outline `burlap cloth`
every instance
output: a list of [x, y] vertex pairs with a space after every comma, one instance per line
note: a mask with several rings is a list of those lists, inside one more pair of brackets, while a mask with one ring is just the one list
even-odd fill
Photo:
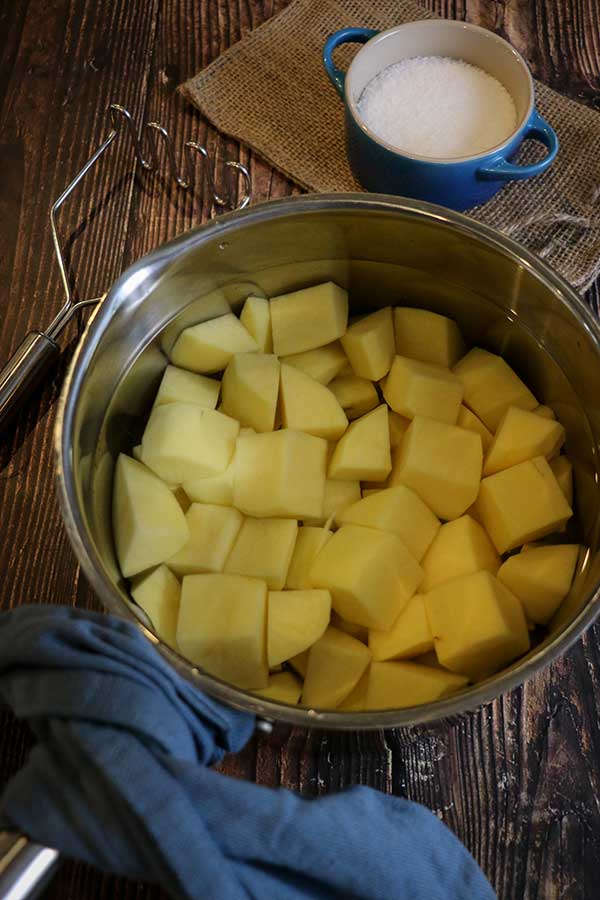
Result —
[[[259, 27], [182, 86], [181, 91], [222, 131], [245, 143], [302, 187], [319, 192], [363, 190], [350, 173], [345, 154], [343, 104], [326, 76], [321, 61], [322, 45], [329, 34], [345, 26], [366, 26], [381, 29], [432, 15], [412, 0], [295, 0], [282, 12]], [[512, 182], [486, 204], [471, 211], [472, 216], [509, 234], [538, 253], [575, 286], [584, 291], [600, 274], [600, 115], [536, 81], [537, 107], [558, 133], [561, 145], [558, 158], [546, 174], [521, 182]], [[520, 162], [535, 157], [537, 150], [531, 141], [521, 153]], [[355, 50], [348, 47], [340, 49], [340, 58], [348, 60]]]

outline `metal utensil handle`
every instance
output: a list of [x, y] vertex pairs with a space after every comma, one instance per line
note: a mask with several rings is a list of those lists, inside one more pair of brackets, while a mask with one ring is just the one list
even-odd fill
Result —
[[10, 832], [0, 831], [0, 900], [23, 900], [37, 897], [51, 878], [59, 862], [59, 851], [36, 844], [24, 836]]
[[0, 433], [12, 412], [21, 405], [26, 396], [38, 386], [46, 373], [56, 362], [60, 354], [59, 346], [51, 338], [40, 332], [29, 332], [6, 364], [0, 371]]
[[[122, 131], [123, 126], [132, 141], [137, 162], [144, 171], [153, 171], [160, 166], [159, 143], [163, 143], [169, 172], [176, 185], [183, 190], [189, 189], [193, 182], [196, 161], [200, 158], [206, 162], [210, 160], [207, 150], [197, 142], [187, 141], [184, 146], [185, 155], [178, 170], [173, 141], [165, 127], [156, 122], [145, 122], [139, 135], [128, 110], [120, 104], [111, 104], [109, 110], [112, 128], [109, 133], [82, 168], [51, 207], [50, 222], [52, 237], [65, 297], [64, 304], [48, 327], [42, 330], [30, 332], [24, 339], [0, 372], [0, 434], [11, 415], [16, 412], [26, 397], [40, 382], [49, 369], [58, 359], [60, 352], [56, 339], [73, 316], [84, 307], [97, 304], [102, 298], [98, 297], [77, 302], [74, 298], [58, 234], [56, 215], [61, 206]], [[208, 182], [214, 204], [218, 207], [246, 208], [252, 197], [250, 176], [246, 167], [238, 161], [231, 160], [224, 163], [227, 170], [235, 173], [243, 179], [244, 189], [237, 203], [233, 204], [219, 193], [210, 167], [204, 166], [204, 176]], [[144, 142], [149, 150], [144, 154]]]

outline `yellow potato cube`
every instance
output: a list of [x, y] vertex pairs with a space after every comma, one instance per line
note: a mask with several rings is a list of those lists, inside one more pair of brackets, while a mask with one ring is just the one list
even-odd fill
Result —
[[438, 659], [443, 666], [451, 670], [475, 678], [491, 675], [529, 650], [529, 635], [521, 602], [496, 578], [487, 570], [445, 581], [424, 595], [424, 601]]
[[239, 511], [226, 506], [200, 503], [193, 503], [185, 515], [190, 532], [190, 538], [181, 549], [167, 560], [167, 564], [178, 576], [207, 572], [222, 572], [225, 564], [242, 526], [243, 517]]
[[222, 379], [222, 412], [240, 421], [240, 424], [252, 428], [258, 432], [268, 432], [274, 429], [279, 389], [280, 367], [279, 362], [274, 355], [242, 353], [234, 355], [228, 364]]
[[535, 546], [526, 552], [511, 556], [501, 567], [498, 573], [498, 579], [519, 598], [529, 619], [537, 624], [547, 624], [554, 614], [571, 587], [580, 549], [578, 545]]
[[[233, 491], [236, 457], [235, 449], [229, 464], [225, 470], [217, 475], [185, 481], [181, 487], [192, 502], [212, 503], [225, 506], [233, 506]], [[243, 436], [256, 433], [253, 428], [241, 427], [236, 442]]]
[[176, 648], [176, 628], [179, 611], [180, 595], [181, 588], [178, 580], [166, 565], [160, 565], [149, 573], [145, 574], [134, 580], [131, 590], [131, 594], [137, 605], [142, 608], [147, 615], [157, 636], [171, 647]]
[[333, 392], [349, 420], [355, 420], [379, 405], [379, 398], [375, 387], [371, 381], [359, 377], [353, 374], [339, 375], [329, 383], [328, 387]]
[[302, 352], [326, 345], [340, 338], [346, 330], [348, 315], [348, 296], [346, 291], [332, 282], [322, 284], [272, 298], [270, 302], [272, 332], [274, 353], [278, 356], [285, 356]]
[[550, 407], [540, 404], [532, 411], [536, 414], [545, 418], [550, 419], [556, 419], [556, 416], [554, 412]]
[[187, 328], [178, 337], [171, 351], [170, 357], [172, 364], [194, 372], [208, 374], [218, 372], [224, 369], [234, 354], [258, 351], [258, 344], [235, 315], [230, 313]]
[[349, 362], [338, 340], [322, 347], [283, 357], [281, 362], [299, 369], [312, 378], [324, 385], [328, 385], [342, 370]]
[[496, 574], [501, 564], [500, 558], [481, 524], [467, 514], [459, 518], [443, 524], [439, 530], [421, 564], [425, 574], [420, 590], [425, 592], [449, 579], [483, 570]]
[[324, 633], [329, 624], [331, 609], [331, 596], [328, 590], [301, 590], [270, 591], [268, 597], [267, 630], [267, 652], [269, 668], [275, 666], [310, 648]]
[[477, 502], [477, 509], [480, 520], [500, 554], [517, 547], [524, 543], [536, 540], [563, 527], [573, 513], [546, 459], [540, 456], [482, 479]]
[[395, 346], [394, 327], [391, 307], [387, 307], [371, 314], [361, 318], [350, 325], [341, 339], [341, 343], [354, 372], [357, 376], [375, 381], [379, 380], [389, 372], [395, 352]]
[[217, 411], [186, 403], [171, 403], [163, 406], [154, 407], [151, 413], [142, 438], [142, 461], [167, 483], [178, 485], [194, 479], [217, 474], [224, 471], [231, 460], [239, 430], [239, 422]]
[[502, 357], [479, 348], [473, 348], [452, 369], [464, 385], [464, 402], [484, 423], [491, 431], [495, 431], [509, 406], [514, 406], [531, 411], [538, 405], [535, 397]]
[[267, 688], [253, 692], [262, 697], [273, 701], [290, 705], [298, 705], [302, 691], [302, 682], [292, 673], [288, 671], [283, 671], [270, 676]]
[[353, 421], [338, 442], [329, 464], [328, 478], [336, 480], [357, 480], [384, 481], [391, 471], [391, 461], [387, 407], [383, 404], [374, 410]]
[[120, 453], [115, 466], [112, 513], [113, 529], [117, 559], [123, 575], [129, 577], [161, 563], [185, 544], [189, 537], [189, 529], [183, 512], [168, 486], [142, 464]]
[[352, 636], [366, 644], [368, 643], [369, 629], [361, 625], [349, 621], [342, 618], [334, 611], [331, 612], [330, 624], [339, 630], [351, 635]]
[[323, 511], [320, 517], [304, 518], [305, 524], [314, 525], [324, 525], [339, 522], [339, 516], [346, 508], [361, 499], [360, 481], [356, 480], [340, 481], [326, 479], [323, 504]]
[[320, 516], [322, 512], [326, 470], [327, 443], [324, 439], [285, 429], [275, 432], [241, 437], [237, 442], [234, 481], [234, 506], [250, 516], [278, 516], [301, 519]]
[[240, 314], [240, 321], [254, 339], [260, 352], [267, 354], [271, 354], [273, 350], [271, 327], [270, 305], [268, 300], [264, 298], [255, 296], [249, 296], [246, 300]]
[[438, 364], [450, 368], [458, 361], [464, 352], [464, 343], [457, 325], [452, 319], [428, 310], [412, 308], [397, 307], [394, 311], [395, 324], [396, 352], [400, 355], [425, 362]]
[[214, 379], [170, 365], [165, 370], [155, 400], [154, 406], [177, 402], [194, 403], [203, 407], [214, 409], [217, 405], [221, 383]]
[[305, 676], [308, 664], [309, 650], [306, 650], [301, 653], [288, 660], [289, 665], [300, 675], [303, 680]]
[[550, 467], [562, 491], [569, 506], [572, 507], [573, 503], [573, 468], [570, 459], [565, 455], [561, 455], [549, 462]]
[[390, 434], [390, 446], [392, 450], [399, 446], [410, 423], [409, 419], [402, 416], [392, 410], [388, 410], [388, 418]]
[[371, 653], [365, 645], [349, 635], [329, 626], [324, 635], [310, 648], [302, 695], [302, 704], [314, 708], [336, 708], [352, 690], [363, 674], [371, 659]]
[[456, 423], [460, 427], [477, 433], [481, 436], [483, 452], [485, 456], [492, 443], [494, 436], [477, 416], [465, 406], [461, 405]]
[[258, 578], [266, 582], [270, 590], [281, 590], [285, 584], [299, 526], [295, 520], [279, 518], [265, 518], [259, 519], [248, 517], [244, 521], [223, 569], [226, 573], [243, 575]]
[[284, 427], [321, 437], [329, 441], [335, 441], [341, 437], [348, 427], [348, 420], [341, 406], [333, 393], [326, 387], [298, 368], [281, 363], [280, 395], [281, 399], [281, 418]]
[[305, 525], [299, 528], [294, 549], [288, 571], [285, 585], [286, 589], [300, 590], [310, 588], [309, 571], [315, 557], [330, 537], [332, 533], [329, 529]]
[[262, 689], [267, 687], [269, 679], [266, 651], [267, 584], [257, 579], [225, 574], [198, 574], [183, 577], [176, 641], [182, 654], [209, 673], [244, 689]]
[[421, 594], [415, 594], [408, 602], [393, 624], [389, 631], [374, 629], [369, 629], [369, 647], [375, 660], [379, 661], [402, 658], [411, 658], [425, 653], [433, 649], [433, 639]]
[[396, 412], [411, 419], [417, 416], [424, 416], [450, 424], [456, 423], [463, 395], [463, 387], [461, 382], [449, 369], [433, 364], [410, 359], [406, 357], [396, 356], [394, 360], [383, 390], [384, 397], [391, 408]]
[[310, 569], [309, 578], [314, 587], [331, 590], [334, 609], [342, 618], [363, 626], [384, 629], [390, 627], [410, 597], [415, 593], [423, 577], [422, 569], [401, 540], [395, 535], [356, 525], [348, 524], [342, 526], [327, 542], [317, 555]]
[[462, 515], [477, 498], [481, 475], [483, 454], [480, 436], [471, 431], [424, 417], [416, 417], [410, 425], [400, 446], [393, 473], [393, 482], [403, 484], [415, 491], [436, 515], [443, 519], [452, 519]]
[[412, 555], [420, 562], [440, 529], [440, 521], [413, 490], [401, 485], [396, 487], [381, 490], [371, 496], [366, 497], [347, 507], [338, 515], [338, 524], [350, 523], [378, 529], [395, 534], [400, 537]]
[[484, 460], [483, 475], [487, 476], [537, 456], [549, 457], [558, 452], [565, 439], [564, 427], [558, 422], [511, 405], [501, 420], [491, 445]]
[[467, 685], [468, 679], [464, 676], [455, 674], [436, 667], [430, 667], [414, 662], [385, 662], [373, 661], [360, 683], [338, 708], [347, 711], [358, 711], [407, 708], [437, 701], [446, 698]]

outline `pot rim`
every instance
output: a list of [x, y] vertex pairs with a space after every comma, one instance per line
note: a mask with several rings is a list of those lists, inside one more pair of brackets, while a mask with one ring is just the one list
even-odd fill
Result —
[[500, 674], [446, 699], [415, 707], [362, 712], [346, 712], [295, 707], [261, 698], [205, 673], [160, 641], [133, 613], [108, 577], [98, 553], [87, 535], [75, 484], [70, 439], [74, 424], [80, 388], [89, 362], [102, 337], [104, 324], [111, 316], [111, 297], [130, 279], [139, 278], [141, 270], [153, 267], [160, 273], [172, 261], [174, 249], [179, 254], [242, 229], [247, 225], [291, 214], [297, 215], [335, 210], [396, 212], [449, 225], [463, 233], [483, 239], [486, 244], [507, 255], [545, 284], [572, 312], [600, 350], [600, 325], [572, 287], [542, 260], [510, 238], [460, 213], [428, 203], [384, 194], [337, 193], [333, 194], [309, 194], [274, 200], [239, 211], [227, 213], [215, 220], [195, 227], [156, 249], [133, 264], [115, 282], [88, 322], [70, 364], [60, 396], [54, 432], [54, 460], [60, 508], [69, 539], [85, 576], [97, 597], [108, 611], [133, 622], [180, 674], [213, 697], [232, 707], [251, 713], [264, 720], [282, 722], [293, 725], [341, 730], [372, 730], [419, 725], [470, 712], [516, 687], [568, 650], [595, 619], [600, 609], [600, 584], [589, 592], [576, 616], [563, 630]]

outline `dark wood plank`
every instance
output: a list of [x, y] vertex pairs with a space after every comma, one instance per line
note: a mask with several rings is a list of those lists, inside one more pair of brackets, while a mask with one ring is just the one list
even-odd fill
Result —
[[[597, 627], [565, 657], [521, 689], [460, 720], [395, 733], [336, 734], [278, 727], [274, 735], [255, 738], [242, 753], [225, 760], [222, 771], [263, 784], [288, 787], [311, 796], [361, 782], [429, 805], [462, 839], [484, 867], [503, 900], [596, 897], [595, 873], [600, 863], [598, 684], [600, 665]], [[178, 150], [190, 137], [207, 145], [220, 179], [225, 158], [238, 158], [250, 165], [256, 202], [298, 190], [254, 155], [221, 137], [175, 93], [175, 86], [286, 4], [280, 0], [182, 0], [114, 2], [15, 0], [0, 9], [0, 238], [0, 352], [4, 357], [28, 328], [47, 322], [61, 301], [47, 224], [49, 204], [106, 132], [105, 109], [113, 99], [129, 105], [137, 120], [156, 117], [174, 132]], [[0, 440], [1, 606], [6, 609], [29, 600], [96, 605], [79, 573], [61, 526], [52, 488], [51, 446], [52, 407], [61, 378], [60, 370], [47, 388], [22, 411], [13, 435]], [[80, 295], [99, 292], [127, 263], [212, 213], [206, 190], [184, 195], [157, 175], [133, 177], [131, 148], [122, 143], [63, 212], [60, 229], [70, 242], [71, 262]], [[439, 14], [468, 20], [499, 31], [523, 53], [538, 77], [575, 98], [599, 106], [600, 0], [431, 0], [426, 4]], [[47, 894], [47, 898], [153, 898], [167, 896], [155, 888], [104, 876], [85, 866], [66, 864]], [[0, 782], [20, 767], [31, 745], [28, 733], [3, 712], [0, 719]], [[598, 311], [600, 292], [590, 291], [589, 302]]]

